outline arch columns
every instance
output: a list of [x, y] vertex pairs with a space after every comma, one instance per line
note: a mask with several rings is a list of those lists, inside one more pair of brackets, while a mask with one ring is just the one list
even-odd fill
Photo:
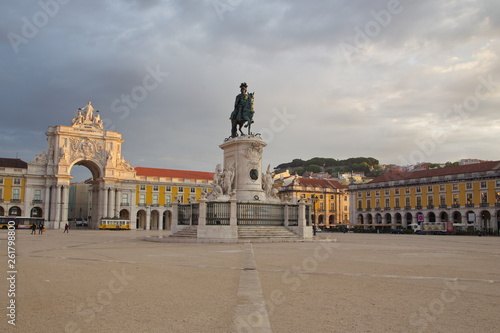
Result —
[[62, 203], [61, 222], [65, 224], [68, 220], [68, 216], [69, 196], [69, 185], [63, 185], [62, 188]]
[[115, 204], [116, 195], [115, 197], [115, 189], [113, 188], [109, 188], [107, 192], [108, 196], [108, 202], [107, 217], [113, 218], [116, 214], [115, 213], [116, 209]]

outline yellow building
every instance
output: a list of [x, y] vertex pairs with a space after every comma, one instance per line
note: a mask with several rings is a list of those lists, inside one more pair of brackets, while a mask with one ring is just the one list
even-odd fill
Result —
[[319, 227], [324, 228], [328, 228], [348, 224], [349, 222], [349, 201], [348, 186], [340, 184], [337, 180], [306, 178], [298, 176], [293, 176], [280, 183], [281, 187], [278, 195], [283, 200], [290, 200], [297, 203], [300, 200], [308, 201], [313, 203], [311, 212], [312, 222]]
[[[25, 189], [26, 181], [25, 177], [27, 168], [27, 163], [19, 159], [0, 158], [0, 216], [19, 216], [25, 207]], [[33, 216], [37, 216], [35, 211]]]
[[418, 226], [426, 222], [453, 222], [454, 230], [480, 230], [493, 233], [499, 230], [500, 220], [500, 161], [494, 161], [475, 164], [409, 172], [389, 172], [377, 178], [366, 184], [358, 184], [350, 186], [352, 224], [365, 227], [386, 228], [408, 228], [412, 226]]

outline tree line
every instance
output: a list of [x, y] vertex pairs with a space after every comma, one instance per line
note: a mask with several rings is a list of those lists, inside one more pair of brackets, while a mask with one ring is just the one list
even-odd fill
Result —
[[345, 172], [363, 172], [368, 176], [375, 177], [383, 173], [382, 167], [379, 165], [379, 161], [377, 159], [370, 157], [359, 157], [344, 159], [327, 158], [319, 157], [315, 157], [308, 160], [294, 159], [291, 162], [279, 164], [275, 169], [276, 173], [283, 172], [288, 169], [292, 173], [296, 173], [301, 175], [305, 172], [312, 172], [316, 173], [321, 172], [326, 172], [332, 175]]

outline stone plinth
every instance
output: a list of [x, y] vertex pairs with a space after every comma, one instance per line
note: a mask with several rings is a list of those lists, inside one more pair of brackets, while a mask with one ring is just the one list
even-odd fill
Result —
[[235, 198], [239, 201], [247, 201], [266, 200], [266, 196], [262, 186], [263, 182], [262, 163], [262, 156], [263, 148], [267, 145], [259, 136], [241, 136], [229, 139], [219, 146], [224, 152], [224, 170], [234, 169], [234, 179], [232, 191], [235, 193]]

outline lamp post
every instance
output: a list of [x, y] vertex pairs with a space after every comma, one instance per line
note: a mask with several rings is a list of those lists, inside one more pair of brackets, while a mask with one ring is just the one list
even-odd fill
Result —
[[317, 201], [318, 201], [318, 198], [315, 194], [311, 195], [311, 200], [313, 207], [313, 214], [314, 218], [313, 223], [313, 234], [315, 237], [316, 233], [316, 226], [317, 222], [316, 210], [315, 206]]

